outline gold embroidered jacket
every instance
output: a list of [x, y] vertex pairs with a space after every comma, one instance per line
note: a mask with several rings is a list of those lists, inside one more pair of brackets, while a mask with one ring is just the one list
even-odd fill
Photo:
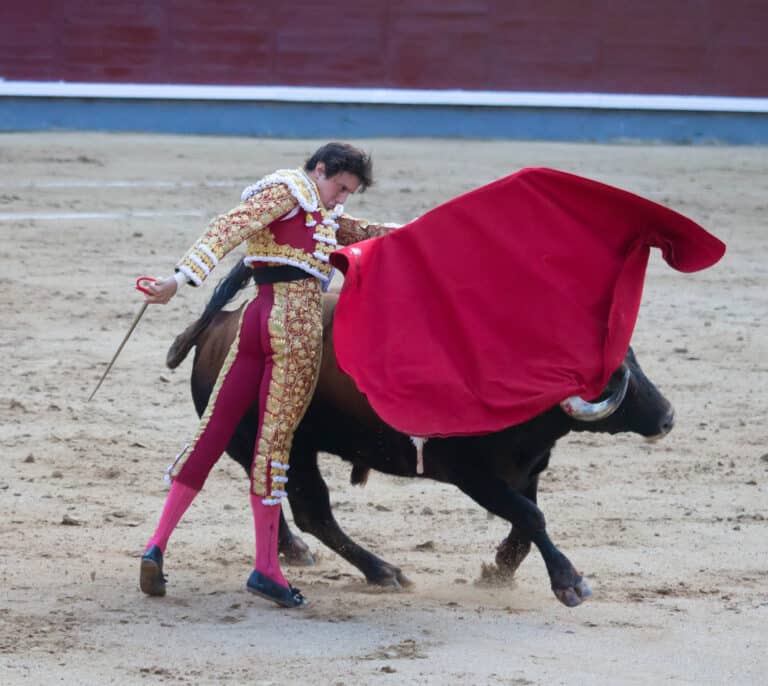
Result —
[[176, 266], [177, 271], [181, 271], [191, 284], [200, 285], [223, 257], [243, 242], [246, 246], [245, 264], [263, 263], [267, 265], [289, 264], [300, 268], [326, 282], [330, 279], [332, 272], [328, 256], [339, 245], [346, 245], [386, 233], [396, 226], [392, 224], [375, 224], [345, 215], [340, 204], [330, 211], [322, 206], [316, 186], [302, 169], [276, 171], [243, 191], [240, 204], [230, 211], [213, 219], [204, 234], [199, 238]]

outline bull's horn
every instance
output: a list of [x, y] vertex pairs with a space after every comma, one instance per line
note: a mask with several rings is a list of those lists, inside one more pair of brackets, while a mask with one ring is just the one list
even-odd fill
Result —
[[629, 368], [625, 367], [624, 372], [619, 388], [603, 401], [591, 403], [578, 396], [572, 396], [561, 402], [560, 406], [566, 414], [579, 421], [592, 422], [598, 421], [606, 418], [615, 412], [623, 401], [627, 391], [630, 374]]

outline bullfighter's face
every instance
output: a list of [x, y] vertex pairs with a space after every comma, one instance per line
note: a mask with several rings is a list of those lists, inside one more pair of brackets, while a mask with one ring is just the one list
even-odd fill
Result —
[[356, 191], [360, 185], [360, 181], [354, 174], [344, 171], [331, 176], [325, 175], [325, 163], [319, 162], [314, 170], [309, 174], [314, 181], [318, 189], [321, 201], [324, 207], [328, 209], [332, 209], [337, 205], [343, 205], [347, 201], [348, 197]]

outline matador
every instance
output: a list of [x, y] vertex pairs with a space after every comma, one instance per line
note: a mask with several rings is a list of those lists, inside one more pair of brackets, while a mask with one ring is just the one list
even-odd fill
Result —
[[356, 147], [341, 143], [328, 143], [307, 160], [303, 168], [278, 170], [243, 190], [239, 206], [214, 219], [177, 265], [175, 275], [149, 286], [149, 303], [166, 303], [183, 283], [198, 287], [225, 256], [244, 242], [246, 255], [243, 261], [254, 269], [255, 293], [242, 312], [237, 335], [231, 346], [191, 445], [169, 468], [171, 486], [156, 531], [148, 543], [140, 565], [140, 589], [148, 595], [166, 595], [166, 578], [163, 572], [163, 557], [170, 535], [206, 481], [207, 476], [224, 451], [246, 410], [258, 399], [258, 429], [250, 478], [250, 491], [256, 542], [255, 566], [246, 584], [248, 590], [288, 608], [305, 604], [305, 597], [285, 580], [278, 561], [278, 534], [280, 507], [286, 493], [292, 437], [308, 405], [317, 382], [322, 350], [322, 293], [333, 275], [328, 255], [337, 247], [384, 234], [396, 225], [371, 223], [345, 215], [343, 204], [351, 194], [372, 184], [371, 159]]

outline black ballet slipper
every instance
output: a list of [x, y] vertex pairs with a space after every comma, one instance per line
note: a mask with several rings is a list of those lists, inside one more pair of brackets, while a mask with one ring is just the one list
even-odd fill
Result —
[[283, 607], [290, 608], [301, 607], [306, 605], [307, 601], [298, 589], [289, 584], [287, 587], [277, 583], [258, 571], [253, 570], [247, 582], [247, 590], [250, 592], [263, 598], [274, 602]]
[[151, 546], [144, 554], [141, 559], [140, 570], [140, 587], [141, 591], [150, 596], [164, 596], [166, 593], [166, 584], [167, 578], [163, 573], [163, 554], [158, 546]]

